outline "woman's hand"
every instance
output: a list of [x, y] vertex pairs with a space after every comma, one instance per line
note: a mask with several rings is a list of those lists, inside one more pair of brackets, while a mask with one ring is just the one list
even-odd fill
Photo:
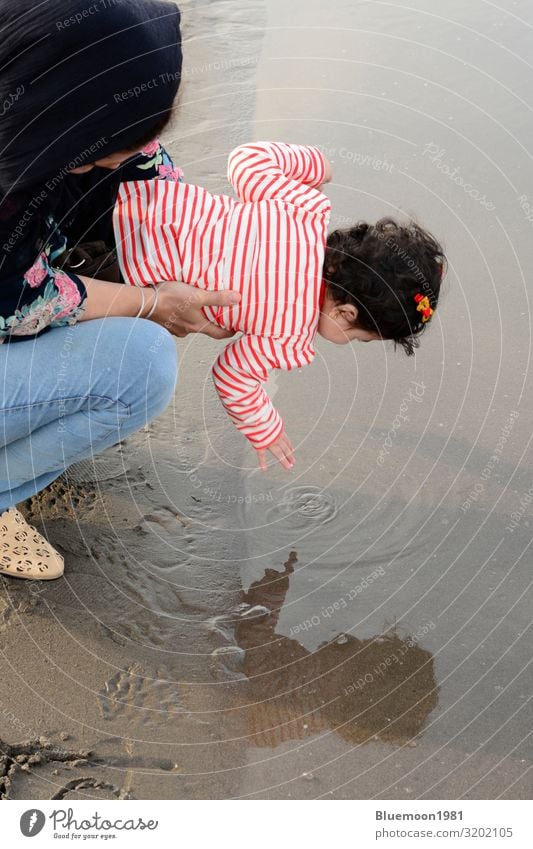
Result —
[[[206, 319], [200, 309], [205, 306], [230, 306], [240, 301], [240, 294], [229, 290], [215, 292], [201, 290], [182, 282], [166, 281], [157, 285], [158, 303], [151, 319], [166, 328], [175, 336], [184, 337], [189, 333], [200, 332], [216, 339], [221, 339], [233, 336], [234, 332], [220, 328]], [[142, 297], [146, 298], [143, 314], [147, 314], [153, 303], [155, 293], [152, 288], [144, 288], [141, 293], [141, 287], [109, 282], [81, 276], [87, 291], [83, 314], [79, 320], [87, 320], [109, 316], [136, 316], [142, 303]]]
[[257, 452], [261, 471], [267, 471], [266, 451], [270, 451], [283, 467], [288, 470], [294, 465], [294, 449], [284, 430], [283, 430], [278, 438], [264, 449], [259, 449]]
[[234, 332], [218, 327], [206, 319], [201, 310], [204, 306], [213, 306], [224, 307], [236, 304], [240, 301], [240, 294], [231, 290], [211, 291], [202, 290], [182, 282], [172, 281], [166, 281], [157, 285], [158, 304], [151, 318], [157, 323], [163, 326], [176, 337], [183, 337], [191, 333], [202, 333], [216, 339], [220, 339], [233, 336]]

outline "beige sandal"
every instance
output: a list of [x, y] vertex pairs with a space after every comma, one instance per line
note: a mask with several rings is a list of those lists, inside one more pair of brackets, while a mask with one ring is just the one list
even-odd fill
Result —
[[14, 507], [0, 514], [0, 574], [31, 580], [52, 580], [62, 576], [64, 569], [64, 559], [33, 526], [29, 525], [22, 514]]

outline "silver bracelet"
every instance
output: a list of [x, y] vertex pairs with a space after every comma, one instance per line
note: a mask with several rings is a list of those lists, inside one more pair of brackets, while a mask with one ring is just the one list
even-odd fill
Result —
[[134, 317], [136, 318], [140, 318], [145, 306], [145, 299], [144, 292], [142, 287], [139, 287], [141, 292], [141, 305], [138, 312]]
[[152, 305], [149, 311], [146, 316], [144, 316], [145, 319], [149, 319], [155, 311], [158, 301], [158, 290], [156, 284], [152, 283], [146, 284], [152, 288], [153, 288], [154, 292], [154, 300]]

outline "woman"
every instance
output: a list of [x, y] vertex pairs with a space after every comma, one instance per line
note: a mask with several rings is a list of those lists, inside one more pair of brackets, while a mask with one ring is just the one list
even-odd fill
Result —
[[64, 558], [24, 518], [15, 506], [51, 483], [69, 466], [118, 442], [162, 412], [172, 398], [177, 376], [176, 349], [172, 337], [200, 330], [218, 338], [229, 335], [206, 323], [201, 310], [204, 305], [224, 306], [239, 300], [232, 292], [206, 293], [172, 281], [146, 291], [111, 281], [115, 275], [83, 276], [88, 251], [80, 251], [81, 261], [73, 262], [70, 249], [85, 242], [113, 245], [111, 214], [121, 179], [180, 179], [180, 174], [156, 138], [169, 120], [181, 73], [180, 16], [174, 3], [124, 0], [44, 0], [3, 0], [0, 10], [0, 77], [3, 93], [0, 104], [0, 357], [2, 402], [0, 412], [0, 574], [43, 581], [61, 576]]

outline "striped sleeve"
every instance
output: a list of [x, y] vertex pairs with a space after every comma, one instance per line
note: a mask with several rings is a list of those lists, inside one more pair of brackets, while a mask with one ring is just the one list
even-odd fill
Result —
[[119, 264], [125, 283], [141, 286], [166, 280], [181, 280], [181, 266], [178, 248], [178, 230], [182, 213], [177, 195], [182, 191], [180, 183], [166, 180], [138, 180], [121, 182], [113, 214], [113, 224]]
[[230, 154], [228, 162], [228, 178], [240, 200], [244, 202], [258, 202], [264, 200], [280, 200], [318, 214], [330, 213], [330, 200], [316, 188], [323, 183], [326, 169], [326, 161], [319, 149], [315, 147], [273, 142], [257, 142], [238, 147]]
[[250, 335], [242, 335], [221, 353], [213, 366], [212, 375], [216, 390], [229, 416], [237, 427], [249, 440], [256, 449], [266, 448], [279, 437], [283, 429], [283, 422], [262, 385], [268, 378], [269, 372], [273, 369], [288, 370], [306, 365], [312, 361], [314, 353], [305, 337], [272, 338]]

